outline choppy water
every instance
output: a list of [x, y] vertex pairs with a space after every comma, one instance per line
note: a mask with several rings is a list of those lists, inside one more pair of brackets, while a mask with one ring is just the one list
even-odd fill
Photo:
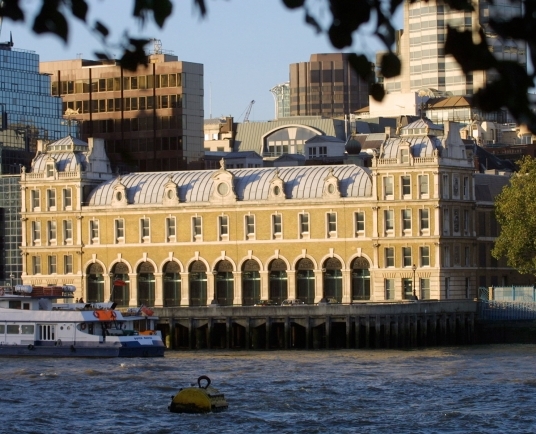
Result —
[[[0, 359], [0, 433], [185, 433], [192, 432], [215, 433], [318, 433], [338, 432], [387, 433], [470, 433], [511, 432], [528, 433], [536, 431], [536, 345], [511, 345], [507, 346], [486, 346], [408, 351], [242, 352], [169, 352], [163, 359]], [[185, 415], [168, 413], [167, 406], [180, 387], [186, 387], [201, 375], [211, 376], [212, 385], [224, 393], [230, 409], [223, 413], [204, 415]]]

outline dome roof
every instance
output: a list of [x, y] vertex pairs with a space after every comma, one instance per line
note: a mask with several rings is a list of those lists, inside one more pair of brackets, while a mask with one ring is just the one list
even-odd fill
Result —
[[345, 148], [346, 152], [350, 155], [357, 155], [361, 152], [362, 146], [360, 142], [356, 139], [354, 135], [352, 135], [348, 140], [346, 143]]

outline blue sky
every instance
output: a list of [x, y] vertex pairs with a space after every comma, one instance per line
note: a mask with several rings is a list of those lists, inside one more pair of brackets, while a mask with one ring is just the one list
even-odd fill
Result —
[[[285, 8], [280, 0], [207, 0], [208, 16], [202, 19], [190, 0], [174, 1], [174, 11], [163, 29], [151, 26], [141, 29], [139, 23], [130, 18], [133, 2], [125, 0], [88, 0], [90, 7], [89, 23], [97, 18], [111, 29], [110, 41], [118, 41], [126, 28], [133, 37], [154, 37], [161, 40], [163, 49], [171, 51], [182, 60], [204, 64], [205, 92], [205, 118], [232, 115], [236, 121], [242, 121], [250, 101], [255, 100], [249, 117], [251, 121], [269, 120], [274, 118], [274, 103], [270, 88], [289, 79], [289, 64], [309, 60], [311, 54], [335, 52], [325, 35], [316, 33], [312, 27], [305, 25], [303, 11], [291, 11]], [[31, 24], [16, 24], [8, 20], [4, 20], [0, 40], [7, 41], [12, 31], [15, 48], [31, 50], [39, 54], [41, 60], [75, 59], [79, 54], [84, 58], [94, 59], [94, 51], [102, 51], [103, 47], [95, 37], [74, 19], [70, 19], [71, 31], [68, 45], [55, 36], [34, 35], [30, 30]], [[354, 38], [352, 50], [364, 53], [373, 61], [375, 52], [382, 47], [374, 38], [368, 37], [366, 30]], [[327, 2], [317, 0], [316, 16], [325, 17], [327, 26], [329, 14], [325, 9]], [[31, 17], [37, 12], [31, 8], [36, 2], [20, 2]], [[119, 54], [118, 50], [108, 47], [111, 54]], [[401, 25], [401, 17], [396, 20]]]

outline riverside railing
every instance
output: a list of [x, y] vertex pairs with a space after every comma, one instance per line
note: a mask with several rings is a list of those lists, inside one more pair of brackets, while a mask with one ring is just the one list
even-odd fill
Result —
[[518, 320], [536, 320], [536, 302], [510, 302], [490, 300], [478, 300], [478, 318], [484, 320], [509, 320], [513, 321]]

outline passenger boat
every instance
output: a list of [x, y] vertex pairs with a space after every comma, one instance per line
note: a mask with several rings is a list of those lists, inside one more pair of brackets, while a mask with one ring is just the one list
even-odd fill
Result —
[[58, 287], [33, 287], [29, 285], [17, 285], [13, 287], [0, 287], [0, 356], [37, 357], [156, 357], [164, 355], [165, 347], [160, 332], [154, 329], [157, 319], [150, 309], [143, 307], [122, 312], [115, 309], [115, 303], [81, 303], [71, 302], [75, 288], [69, 285]]

